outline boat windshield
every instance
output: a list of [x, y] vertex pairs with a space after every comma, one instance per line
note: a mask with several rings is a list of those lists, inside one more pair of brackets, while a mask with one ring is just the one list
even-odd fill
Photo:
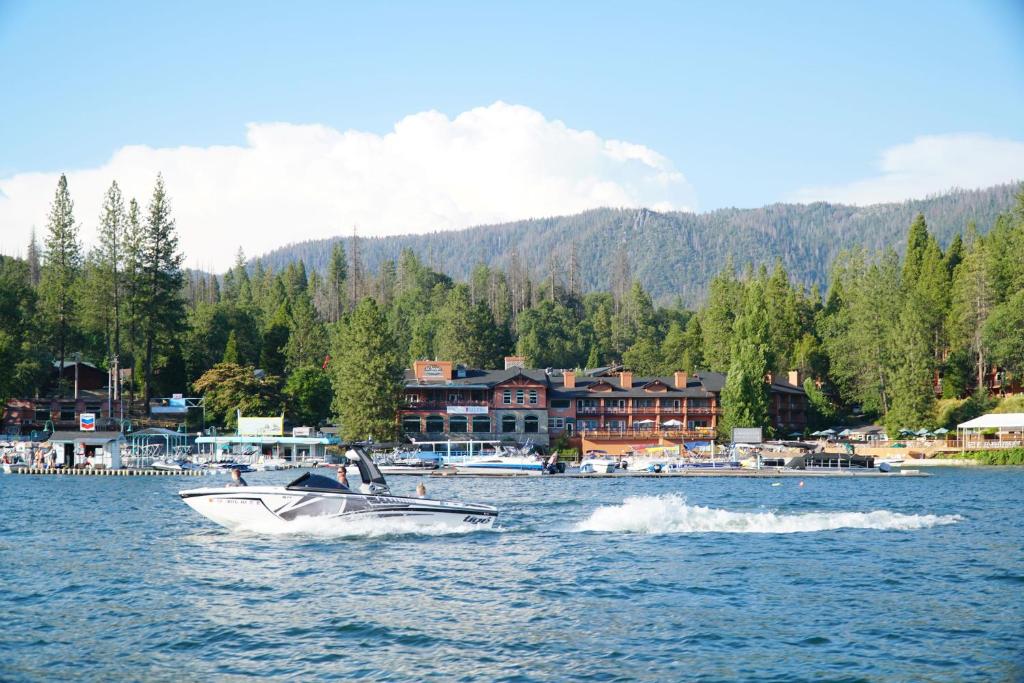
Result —
[[348, 489], [335, 479], [320, 475], [312, 474], [307, 472], [286, 486], [287, 490], [331, 490], [348, 491]]

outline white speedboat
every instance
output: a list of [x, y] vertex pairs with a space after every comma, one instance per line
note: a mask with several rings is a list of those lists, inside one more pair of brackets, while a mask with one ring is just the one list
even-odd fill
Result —
[[307, 472], [285, 486], [246, 486], [190, 489], [179, 493], [184, 502], [207, 518], [230, 529], [249, 528], [262, 528], [266, 525], [293, 524], [312, 519], [335, 520], [390, 520], [411, 523], [418, 526], [438, 526], [490, 528], [498, 516], [498, 510], [494, 506], [406, 497], [392, 495], [383, 476], [370, 457], [362, 448], [354, 447], [346, 452], [346, 457], [357, 464], [362, 482], [357, 491], [344, 486], [335, 479]]
[[541, 475], [545, 473], [545, 462], [541, 457], [530, 455], [513, 455], [495, 454], [468, 458], [458, 462], [453, 462], [457, 474], [504, 475]]
[[204, 469], [203, 465], [182, 459], [161, 458], [153, 460], [150, 466], [151, 469], [163, 471], [175, 471], [173, 472], [190, 471]]

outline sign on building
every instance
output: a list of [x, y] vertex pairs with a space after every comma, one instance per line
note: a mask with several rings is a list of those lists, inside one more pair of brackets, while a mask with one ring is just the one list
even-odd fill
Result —
[[445, 373], [443, 368], [438, 365], [426, 365], [423, 369], [423, 378], [443, 378]]
[[241, 436], [283, 436], [283, 416], [269, 417], [245, 417], [239, 416], [237, 433]]
[[312, 436], [312, 428], [308, 426], [304, 426], [300, 427], [293, 427], [293, 437], [308, 437]]
[[447, 408], [447, 413], [454, 415], [484, 415], [488, 414], [488, 406], [453, 406], [449, 405]]
[[744, 443], [753, 444], [762, 443], [762, 428], [757, 427], [755, 428], [733, 428], [732, 433], [732, 443]]
[[96, 424], [95, 413], [80, 413], [80, 431], [95, 431]]

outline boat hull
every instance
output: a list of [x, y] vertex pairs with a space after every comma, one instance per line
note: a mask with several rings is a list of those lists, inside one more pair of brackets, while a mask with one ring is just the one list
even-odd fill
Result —
[[433, 527], [437, 526], [491, 528], [497, 517], [497, 510], [491, 506], [384, 495], [368, 495], [360, 493], [334, 493], [295, 491], [280, 487], [236, 487], [232, 488], [206, 488], [181, 491], [180, 496], [192, 509], [214, 522], [231, 530], [298, 527], [310, 520], [329, 523], [336, 522], [340, 525], [352, 520], [395, 520], [416, 526]]

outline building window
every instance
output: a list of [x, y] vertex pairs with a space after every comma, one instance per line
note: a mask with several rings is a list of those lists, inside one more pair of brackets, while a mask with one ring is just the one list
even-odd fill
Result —
[[502, 417], [501, 425], [502, 427], [502, 432], [508, 433], [509, 432], [516, 432], [516, 419], [514, 415], [506, 415]]
[[618, 420], [612, 420], [607, 423], [607, 426], [610, 431], [623, 431], [625, 427], [625, 422]]
[[537, 416], [531, 415], [527, 415], [524, 420], [524, 432], [529, 433], [537, 433], [539, 430], [539, 421]]
[[419, 433], [421, 426], [419, 417], [405, 417], [402, 422], [402, 429], [404, 433]]
[[575, 425], [573, 419], [566, 419], [565, 424], [565, 429], [566, 433], [571, 435], [575, 429]]
[[44, 422], [51, 419], [51, 414], [49, 408], [37, 408], [35, 411], [35, 420], [39, 422]]
[[449, 419], [449, 432], [464, 433], [468, 431], [468, 422], [466, 416], [451, 416]]
[[511, 390], [503, 390], [503, 404], [510, 405], [512, 402], [512, 398]]
[[524, 390], [520, 389], [516, 391], [516, 404], [520, 405], [524, 403]]
[[538, 403], [538, 392], [535, 390], [529, 390], [529, 403], [535, 405]]
[[491, 427], [490, 418], [486, 416], [474, 416], [472, 419], [473, 433], [485, 433], [491, 431]]
[[60, 421], [74, 421], [76, 416], [75, 410], [75, 406], [60, 406]]
[[565, 422], [564, 418], [560, 417], [549, 417], [548, 422], [549, 430], [555, 430], [562, 431], [565, 427]]
[[460, 401], [460, 395], [457, 393], [449, 393], [448, 396], [448, 402], [451, 403], [456, 403]]
[[425, 431], [429, 433], [437, 433], [444, 432], [444, 418], [440, 416], [428, 416], [426, 419]]
[[552, 399], [550, 402], [550, 407], [554, 409], [568, 409], [571, 404], [569, 399]]

